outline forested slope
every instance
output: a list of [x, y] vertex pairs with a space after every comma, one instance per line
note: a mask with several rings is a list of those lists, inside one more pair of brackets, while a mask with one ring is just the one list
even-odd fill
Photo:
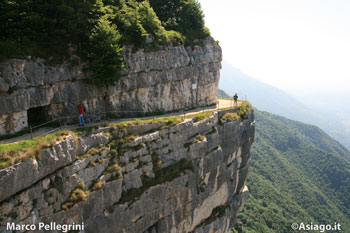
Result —
[[238, 228], [244, 232], [293, 232], [290, 226], [293, 222], [300, 223], [329, 224], [340, 223], [344, 232], [350, 231], [350, 225], [348, 220], [350, 213], [350, 153], [341, 145], [315, 126], [300, 123], [269, 113], [256, 110], [256, 138], [252, 148], [252, 163], [251, 172], [247, 184], [250, 189], [250, 198], [241, 215]]
[[68, 1], [58, 0], [10, 0], [1, 0], [0, 5], [0, 59], [13, 58], [21, 58], [32, 56], [43, 58], [52, 63], [59, 63], [68, 62], [73, 65], [82, 61], [89, 63], [88, 70], [93, 72], [92, 78], [100, 80], [114, 82], [118, 77], [118, 71], [122, 70], [124, 66], [122, 47], [126, 45], [132, 45], [136, 48], [157, 49], [159, 45], [172, 43], [177, 44], [190, 44], [196, 39], [203, 38], [209, 36], [209, 30], [204, 27], [204, 15], [197, 0], [168, 0], [164, 1], [156, 0], [129, 0], [125, 1], [117, 0], [72, 0]]

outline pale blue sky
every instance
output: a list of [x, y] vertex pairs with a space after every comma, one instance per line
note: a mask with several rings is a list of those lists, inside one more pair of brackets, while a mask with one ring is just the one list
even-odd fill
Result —
[[299, 92], [306, 92], [324, 90], [350, 92], [350, 0], [214, 0], [199, 0], [205, 15], [206, 24], [215, 39], [219, 40], [223, 50], [224, 59], [247, 74], [288, 91]]

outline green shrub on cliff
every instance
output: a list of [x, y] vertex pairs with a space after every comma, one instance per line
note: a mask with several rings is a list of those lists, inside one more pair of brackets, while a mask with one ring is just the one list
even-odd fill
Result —
[[201, 9], [200, 4], [197, 0], [150, 0], [151, 5], [157, 14], [162, 23], [166, 30], [172, 30], [180, 32], [188, 43], [195, 39], [206, 37], [210, 34], [204, 23], [204, 15]]
[[138, 8], [139, 19], [142, 25], [145, 30], [149, 35], [154, 37], [155, 38], [160, 42], [161, 42], [165, 41], [166, 33], [165, 35], [165, 30], [153, 9], [151, 7], [148, 1], [141, 3], [140, 4]]
[[[157, 45], [173, 43], [178, 44], [207, 36], [208, 32], [204, 26], [203, 13], [198, 2], [193, 0], [162, 1], [134, 0], [123, 1], [119, 0], [72, 0], [68, 1], [44, 0], [14, 0], [0, 2], [0, 59], [13, 58], [23, 58], [27, 56], [41, 57], [52, 63], [73, 62], [73, 55], [77, 55], [84, 61], [89, 63], [88, 70], [93, 72], [92, 79], [112, 83], [118, 79], [118, 72], [124, 68], [122, 52], [122, 46], [132, 44], [136, 47], [157, 48]], [[168, 8], [174, 4], [180, 8]]]
[[127, 3], [129, 5], [123, 4], [119, 8], [115, 9], [111, 20], [114, 24], [118, 26], [118, 30], [122, 33], [122, 43], [125, 44], [131, 43], [137, 46], [141, 45], [145, 42], [147, 38], [147, 34], [148, 34], [146, 30], [143, 26], [141, 21], [138, 9], [138, 3], [132, 1]]
[[124, 63], [123, 59], [122, 50], [119, 43], [121, 37], [120, 33], [116, 30], [116, 26], [111, 24], [112, 23], [105, 19], [100, 19], [98, 23], [92, 31], [90, 38], [90, 43], [88, 57], [90, 62], [89, 70], [93, 72], [92, 78], [96, 80], [103, 80], [110, 83], [118, 79], [118, 71], [124, 67]]

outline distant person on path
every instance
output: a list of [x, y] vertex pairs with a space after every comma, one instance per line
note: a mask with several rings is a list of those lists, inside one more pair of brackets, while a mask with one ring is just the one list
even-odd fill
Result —
[[77, 102], [77, 107], [79, 112], [79, 116], [78, 118], [79, 124], [80, 126], [84, 126], [85, 122], [84, 123], [84, 118], [83, 114], [85, 113], [83, 104], [81, 104], [78, 100]]
[[234, 103], [236, 106], [237, 104], [238, 96], [236, 92], [234, 96], [233, 95]]

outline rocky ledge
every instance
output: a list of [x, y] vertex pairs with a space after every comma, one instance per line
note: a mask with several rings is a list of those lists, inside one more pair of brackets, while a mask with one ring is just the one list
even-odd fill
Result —
[[33, 224], [54, 222], [58, 224], [79, 224], [84, 222], [86, 232], [127, 232], [131, 233], [198, 232], [229, 232], [248, 197], [248, 188], [244, 185], [250, 166], [250, 147], [254, 138], [254, 121], [253, 110], [248, 115], [248, 119], [244, 120], [240, 119], [233, 122], [221, 122], [220, 118], [226, 111], [221, 111], [202, 121], [188, 120], [176, 125], [168, 125], [161, 123], [154, 123], [145, 125], [113, 126], [96, 130], [80, 138], [69, 135], [52, 145], [41, 150], [38, 158], [30, 158], [0, 171], [0, 225], [5, 227], [7, 223], [26, 224]]

